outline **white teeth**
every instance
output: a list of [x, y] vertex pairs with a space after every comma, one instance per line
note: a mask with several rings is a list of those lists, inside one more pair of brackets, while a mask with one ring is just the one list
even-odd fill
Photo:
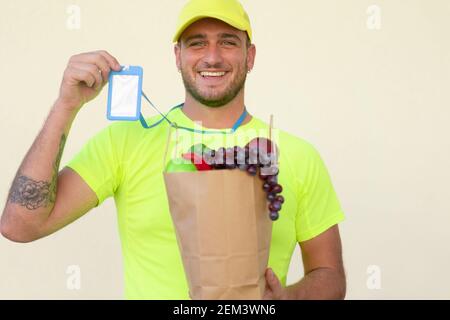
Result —
[[206, 76], [218, 77], [221, 76], [225, 75], [225, 72], [200, 72], [201, 76], [205, 77]]

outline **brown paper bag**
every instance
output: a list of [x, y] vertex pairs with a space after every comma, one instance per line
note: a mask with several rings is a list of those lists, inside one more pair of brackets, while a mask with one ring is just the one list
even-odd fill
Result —
[[252, 176], [238, 169], [232, 170], [215, 170], [209, 171], [164, 173], [164, 177], [172, 219], [175, 227], [177, 238], [192, 299], [261, 299], [265, 289], [265, 279], [264, 275], [268, 262], [272, 228], [272, 223], [268, 213], [266, 195], [262, 187], [262, 180], [257, 176]]

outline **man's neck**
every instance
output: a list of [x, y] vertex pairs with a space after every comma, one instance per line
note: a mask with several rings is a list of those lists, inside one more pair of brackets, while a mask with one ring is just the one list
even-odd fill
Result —
[[[181, 111], [189, 118], [193, 121], [200, 122], [204, 128], [219, 129], [231, 128], [237, 121], [244, 111], [245, 106], [244, 102], [243, 95], [239, 94], [232, 101], [225, 105], [220, 107], [209, 107], [202, 104], [195, 100], [192, 96], [187, 93], [184, 105]], [[252, 116], [248, 113], [242, 125], [246, 124], [251, 121]]]

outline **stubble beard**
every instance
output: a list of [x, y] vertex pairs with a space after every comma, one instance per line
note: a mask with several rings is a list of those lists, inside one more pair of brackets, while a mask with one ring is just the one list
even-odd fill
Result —
[[240, 92], [245, 86], [246, 79], [247, 75], [247, 69], [245, 65], [244, 66], [240, 66], [238, 72], [235, 77], [231, 82], [225, 89], [222, 94], [218, 95], [215, 93], [207, 95], [201, 93], [195, 82], [191, 77], [185, 68], [181, 67], [181, 72], [184, 85], [187, 92], [197, 101], [202, 104], [206, 106], [215, 108], [224, 106], [233, 100]]

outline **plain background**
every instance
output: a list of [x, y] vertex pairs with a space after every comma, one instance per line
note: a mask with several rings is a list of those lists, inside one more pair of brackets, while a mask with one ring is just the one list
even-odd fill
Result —
[[[348, 283], [347, 299], [450, 298], [449, 213], [450, 147], [448, 126], [450, 95], [450, 2], [446, 0], [373, 1], [359, 0], [243, 0], [252, 22], [257, 50], [256, 65], [247, 82], [246, 105], [253, 114], [263, 119], [274, 113], [276, 126], [310, 141], [320, 152], [328, 168], [338, 195], [346, 214], [346, 221], [340, 225]], [[165, 111], [184, 100], [184, 89], [175, 65], [171, 40], [178, 13], [185, 1], [134, 0], [130, 1], [2, 0], [0, 4], [0, 136], [2, 148], [0, 194], [4, 201], [18, 166], [38, 133], [57, 95], [63, 72], [70, 55], [104, 48], [119, 59], [119, 63], [141, 65], [144, 69], [144, 91], [161, 110]], [[114, 203], [111, 197], [101, 206], [52, 236], [29, 244], [17, 244], [0, 238], [0, 298], [121, 299], [123, 287], [122, 263]], [[88, 138], [110, 123], [106, 118], [106, 88], [96, 99], [84, 107], [75, 120], [64, 151], [61, 167], [81, 148]], [[292, 259], [288, 280], [292, 284], [303, 276], [298, 249]], [[81, 288], [72, 291], [67, 284], [73, 264], [81, 271]], [[155, 114], [147, 104], [143, 103], [144, 115]], [[77, 9], [81, 15], [77, 29]]]

